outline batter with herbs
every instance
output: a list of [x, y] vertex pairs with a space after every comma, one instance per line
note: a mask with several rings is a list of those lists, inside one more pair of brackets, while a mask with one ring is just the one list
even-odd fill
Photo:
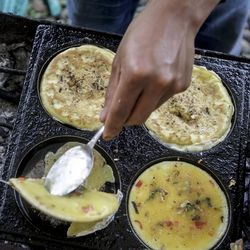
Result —
[[153, 249], [168, 250], [195, 250], [193, 249], [206, 250], [212, 248], [224, 234], [226, 230], [228, 222], [228, 207], [226, 198], [222, 190], [212, 177], [208, 173], [193, 165], [185, 162], [177, 161], [165, 161], [152, 166], [142, 173], [135, 182], [130, 191], [128, 208], [129, 216], [132, 225], [137, 234], [147, 245]]

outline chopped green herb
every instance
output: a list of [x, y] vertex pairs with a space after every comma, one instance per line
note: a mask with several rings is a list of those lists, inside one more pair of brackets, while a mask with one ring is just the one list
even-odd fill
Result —
[[165, 190], [161, 188], [157, 188], [152, 191], [151, 192], [147, 200], [151, 200], [155, 198], [157, 194], [161, 194], [160, 195], [161, 200], [165, 200], [165, 196], [169, 193], [165, 191]]
[[178, 212], [185, 212], [198, 211], [196, 210], [200, 211], [201, 210], [199, 206], [193, 202], [187, 201], [185, 201], [181, 203], [177, 209], [180, 211]]
[[131, 202], [132, 204], [136, 214], [139, 214], [138, 208], [136, 203], [133, 201]]
[[173, 170], [173, 176], [175, 176], [175, 177], [179, 176], [180, 172], [179, 170]]
[[205, 200], [206, 203], [208, 207], [212, 207], [211, 198], [210, 197], [206, 197]]
[[197, 205], [198, 205], [202, 202], [200, 200], [196, 200], [195, 203]]
[[191, 203], [186, 203], [185, 210], [186, 211], [188, 212], [194, 210], [195, 208], [195, 204]]
[[192, 221], [197, 221], [201, 219], [202, 218], [198, 215], [196, 215], [192, 217]]
[[163, 227], [164, 227], [164, 223], [162, 222], [158, 222], [156, 225], [156, 226]]
[[224, 216], [221, 216], [220, 219], [223, 224], [224, 221]]

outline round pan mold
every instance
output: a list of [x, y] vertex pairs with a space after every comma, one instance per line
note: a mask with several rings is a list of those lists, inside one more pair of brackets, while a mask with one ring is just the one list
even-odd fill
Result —
[[82, 129], [77, 128], [68, 124], [66, 124], [62, 122], [54, 117], [47, 111], [42, 102], [40, 94], [40, 86], [42, 78], [43, 75], [50, 62], [51, 62], [53, 58], [57, 56], [59, 54], [67, 50], [68, 49], [81, 46], [84, 45], [92, 45], [98, 47], [102, 49], [107, 49], [115, 53], [115, 52], [109, 49], [99, 45], [97, 45], [93, 43], [82, 43], [78, 44], [74, 44], [70, 46], [66, 46], [65, 48], [60, 49], [51, 55], [45, 62], [42, 66], [41, 69], [38, 74], [37, 83], [37, 95], [39, 99], [40, 104], [43, 109], [47, 115], [60, 124], [66, 127], [77, 130], [94, 131], [96, 130], [89, 130], [84, 128]]
[[[24, 156], [21, 160], [16, 170], [15, 177], [26, 176], [30, 173], [32, 169], [44, 160], [45, 156], [48, 152], [55, 152], [62, 146], [68, 142], [78, 142], [86, 144], [89, 140], [75, 136], [71, 136], [63, 135], [49, 138], [37, 144], [30, 149]], [[21, 197], [17, 191], [14, 191], [15, 200], [22, 214], [25, 218], [32, 226], [46, 234], [55, 237], [62, 238], [66, 238], [66, 233], [69, 226], [69, 223], [52, 218], [35, 209]], [[106, 183], [104, 189], [106, 192], [113, 193], [117, 193], [117, 189], [121, 190], [121, 184], [120, 177], [117, 170], [116, 166], [110, 155], [103, 149], [100, 146], [96, 145], [95, 148], [102, 156], [106, 160], [107, 164], [111, 166], [115, 179], [115, 183]], [[43, 175], [43, 170], [41, 171], [37, 171], [31, 176], [34, 178], [41, 178]]]
[[129, 186], [128, 187], [126, 195], [126, 210], [128, 223], [132, 231], [135, 236], [147, 249], [151, 249], [139, 236], [133, 227], [133, 226], [130, 219], [128, 205], [129, 207], [129, 196], [132, 188], [135, 182], [140, 175], [146, 170], [156, 164], [165, 161], [175, 161], [186, 162], [191, 164], [199, 168], [209, 174], [219, 186], [226, 197], [228, 209], [228, 223], [225, 231], [223, 235], [212, 248], [214, 250], [218, 249], [223, 243], [227, 235], [230, 230], [232, 218], [232, 208], [230, 200], [230, 196], [227, 188], [226, 187], [217, 175], [212, 172], [208, 167], [203, 164], [199, 163], [183, 157], [175, 156], [171, 156], [173, 157], [165, 157], [159, 158], [150, 162], [140, 169], [136, 174], [131, 181]]
[[[234, 108], [234, 112], [231, 121], [231, 125], [228, 132], [227, 133], [223, 139], [223, 140], [214, 145], [213, 146], [206, 149], [201, 150], [197, 150], [187, 151], [178, 149], [175, 147], [174, 146], [176, 144], [167, 143], [158, 138], [154, 133], [149, 130], [145, 123], [143, 125], [144, 130], [147, 131], [152, 138], [164, 146], [170, 148], [170, 149], [185, 153], [190, 153], [205, 152], [220, 146], [222, 144], [228, 139], [235, 126], [236, 120], [237, 115], [238, 117], [238, 111], [236, 103], [235, 98], [230, 88], [226, 83], [225, 81], [221, 79], [223, 85], [226, 89], [230, 97]], [[171, 146], [172, 144], [173, 146]]]

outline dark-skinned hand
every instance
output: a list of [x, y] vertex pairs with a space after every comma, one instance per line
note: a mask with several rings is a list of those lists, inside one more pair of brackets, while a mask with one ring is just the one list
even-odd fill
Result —
[[151, 113], [158, 107], [175, 94], [183, 91], [190, 85], [194, 56], [194, 39], [200, 27], [217, 4], [219, 0], [151, 0], [141, 14], [135, 18], [128, 28], [120, 44], [113, 62], [112, 71], [106, 97], [104, 108], [101, 114], [101, 120], [105, 125], [105, 130], [103, 134], [103, 138], [108, 140], [119, 134], [124, 125], [136, 125], [144, 123]]

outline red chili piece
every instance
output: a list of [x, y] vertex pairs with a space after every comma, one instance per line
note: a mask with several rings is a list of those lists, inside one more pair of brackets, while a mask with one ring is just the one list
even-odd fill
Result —
[[166, 221], [165, 220], [164, 225], [168, 227], [171, 227], [175, 224], [171, 221]]
[[206, 225], [206, 222], [200, 221], [195, 221], [194, 223], [197, 229], [201, 229], [205, 226], [203, 225]]
[[136, 184], [135, 186], [138, 188], [140, 188], [142, 185], [143, 184], [141, 180], [139, 180]]
[[25, 177], [21, 176], [17, 178], [19, 179], [18, 180], [21, 182], [23, 182], [25, 179]]
[[92, 205], [88, 205], [86, 206], [81, 208], [84, 213], [88, 213], [94, 209]]

